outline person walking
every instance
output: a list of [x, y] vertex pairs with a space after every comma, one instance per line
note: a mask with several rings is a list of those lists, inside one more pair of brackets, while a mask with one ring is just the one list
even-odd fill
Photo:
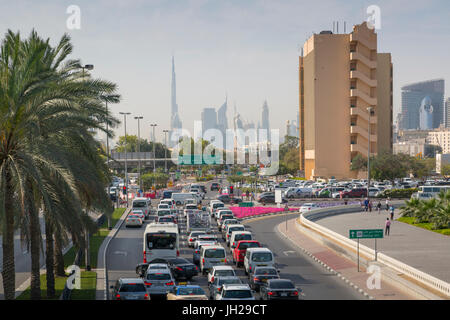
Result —
[[377, 209], [378, 213], [379, 214], [381, 210], [381, 205], [382, 207], [381, 202], [382, 201], [378, 201], [377, 205]]
[[389, 218], [388, 217], [385, 223], [385, 235], [389, 235], [390, 231], [390, 228], [391, 222]]
[[393, 222], [394, 216], [394, 208], [392, 205], [390, 208], [390, 218]]
[[369, 200], [366, 198], [364, 201], [364, 205], [366, 213], [368, 210]]
[[389, 197], [387, 198], [385, 204], [386, 202], [386, 211], [389, 211], [390, 205]]
[[368, 203], [369, 211], [370, 212], [372, 212], [372, 202], [370, 199]]

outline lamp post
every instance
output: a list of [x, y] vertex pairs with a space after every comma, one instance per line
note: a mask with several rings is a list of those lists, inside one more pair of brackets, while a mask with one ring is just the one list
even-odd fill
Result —
[[124, 116], [124, 122], [125, 140], [125, 181], [126, 199], [126, 205], [128, 208], [128, 183], [127, 164], [127, 142], [126, 123], [126, 116], [132, 114], [129, 112], [119, 112], [120, 114]]
[[142, 190], [141, 177], [141, 167], [140, 150], [140, 119], [143, 119], [143, 116], [137, 116], [133, 118], [138, 120], [138, 169], [139, 185], [139, 189]]
[[167, 174], [167, 133], [170, 131], [168, 130], [163, 130], [165, 137], [165, 171]]
[[156, 124], [150, 124], [151, 127], [153, 127], [153, 150], [154, 166], [153, 171], [155, 174], [156, 170], [156, 163], [155, 159], [156, 157], [155, 148], [156, 140], [155, 131], [155, 127], [158, 125]]
[[368, 175], [367, 182], [368, 180], [367, 189], [367, 198], [369, 202], [370, 200], [370, 196], [369, 192], [370, 184], [370, 162], [371, 142], [371, 138], [370, 140], [371, 134], [371, 122], [370, 124], [372, 109], [373, 111], [373, 107], [367, 107], [368, 113], [369, 113], [368, 118], [368, 154], [367, 165]]
[[90, 64], [87, 64], [81, 67], [83, 71], [82, 72], [82, 76], [84, 81], [84, 75], [85, 71], [84, 71], [85, 69], [89, 70], [93, 70], [94, 69], [94, 65]]
[[[107, 157], [107, 165], [109, 171], [109, 156], [110, 152], [109, 151], [109, 138], [108, 129], [109, 131], [108, 121], [106, 121], [106, 132], [107, 130], [106, 139]], [[112, 229], [111, 224], [111, 218], [112, 217], [108, 216], [108, 229], [110, 230]], [[108, 113], [108, 107], [107, 100], [105, 100], [106, 110], [107, 115]], [[110, 184], [108, 184], [108, 196], [111, 197], [110, 190]]]

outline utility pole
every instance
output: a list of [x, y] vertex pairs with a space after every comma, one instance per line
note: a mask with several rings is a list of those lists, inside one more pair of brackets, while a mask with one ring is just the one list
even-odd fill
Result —
[[154, 166], [153, 171], [155, 174], [156, 170], [156, 159], [155, 161], [156, 156], [155, 149], [156, 140], [155, 131], [155, 127], [158, 125], [156, 124], [150, 124], [150, 125], [153, 129], [153, 150]]
[[371, 107], [367, 107], [368, 113], [369, 113], [368, 120], [368, 150], [367, 169], [368, 175], [367, 182], [368, 180], [367, 187], [367, 198], [369, 202], [370, 200], [370, 196], [369, 192], [370, 186], [370, 162], [371, 142], [371, 125], [370, 121], [371, 119], [371, 115], [373, 108]]
[[128, 207], [128, 181], [127, 162], [127, 141], [126, 122], [126, 116], [132, 114], [129, 112], [119, 112], [120, 114], [124, 115], [124, 122], [125, 140], [125, 181], [126, 199], [126, 207]]
[[163, 130], [165, 137], [165, 173], [167, 173], [167, 133], [170, 131], [168, 130]]
[[141, 175], [141, 167], [140, 150], [140, 120], [143, 119], [143, 116], [137, 116], [133, 118], [138, 120], [138, 141], [137, 145], [138, 159], [138, 171], [139, 185], [139, 189], [142, 190]]

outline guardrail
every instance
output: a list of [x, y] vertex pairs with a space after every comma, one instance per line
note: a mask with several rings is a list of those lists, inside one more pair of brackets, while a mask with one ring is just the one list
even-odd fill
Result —
[[[338, 244], [346, 246], [356, 251], [357, 249], [357, 242], [352, 240], [313, 222], [310, 220], [317, 220], [324, 217], [340, 214], [360, 211], [362, 207], [358, 206], [345, 206], [316, 210], [310, 213], [305, 213], [300, 215], [300, 223], [315, 231], [328, 237]], [[444, 281], [423, 272], [406, 264], [388, 256], [382, 253], [377, 253], [377, 261], [415, 280], [423, 285], [436, 291], [450, 298], [450, 284]], [[359, 250], [361, 254], [367, 257], [371, 260], [375, 260], [375, 251], [369, 247], [359, 244]], [[393, 206], [399, 206], [398, 204]]]

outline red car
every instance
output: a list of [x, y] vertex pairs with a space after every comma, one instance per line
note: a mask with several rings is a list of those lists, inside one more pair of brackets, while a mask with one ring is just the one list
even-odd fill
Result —
[[365, 188], [353, 188], [353, 189], [345, 191], [341, 191], [340, 193], [342, 198], [348, 198], [363, 197], [367, 197], [367, 189]]
[[237, 266], [243, 265], [245, 255], [247, 248], [252, 248], [261, 247], [261, 245], [259, 241], [253, 240], [242, 240], [238, 242], [233, 252], [233, 261], [236, 265]]

